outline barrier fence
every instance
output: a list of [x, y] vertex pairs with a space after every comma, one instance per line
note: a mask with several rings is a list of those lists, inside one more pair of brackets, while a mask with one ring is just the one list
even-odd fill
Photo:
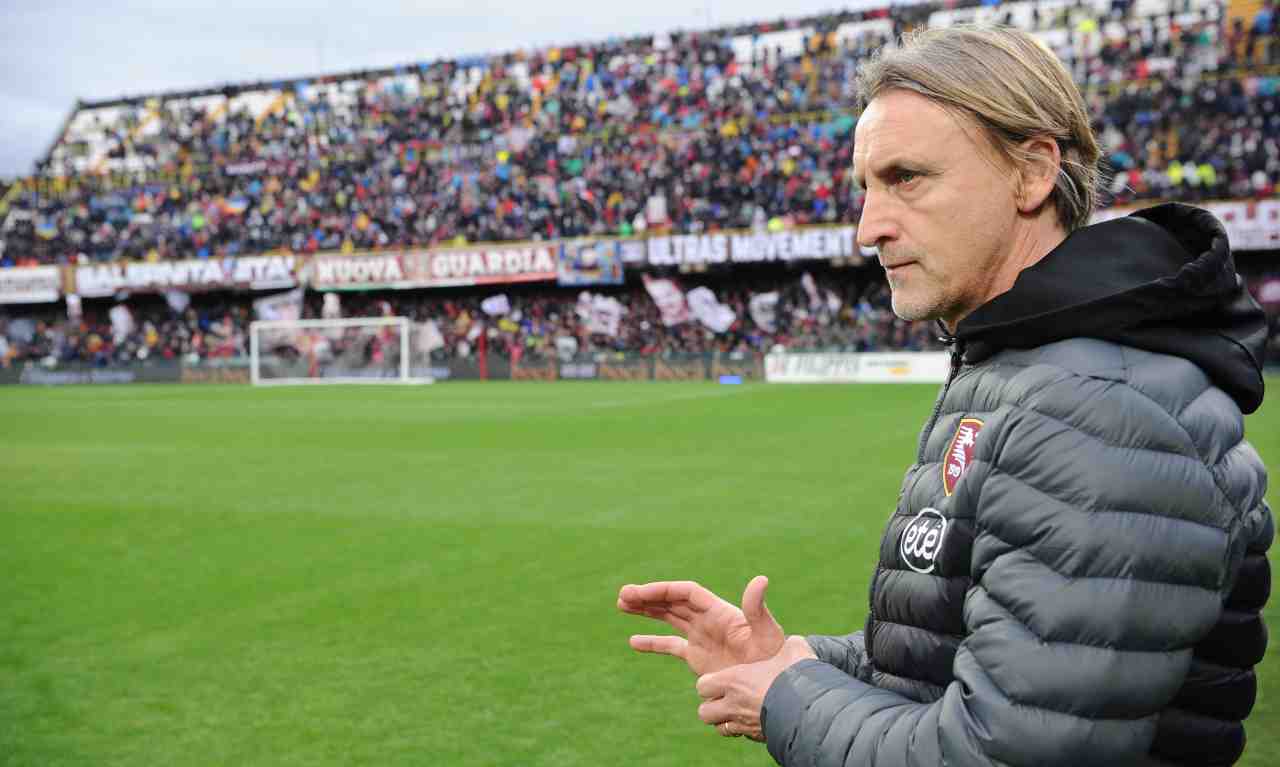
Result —
[[[516, 364], [497, 355], [487, 355], [483, 362], [477, 357], [461, 358], [413, 368], [413, 376], [448, 381], [712, 381], [728, 383], [768, 382], [777, 384], [852, 383], [940, 383], [946, 379], [949, 366], [948, 352], [876, 352], [872, 353], [784, 352], [766, 354], [698, 354], [663, 356], [633, 354], [581, 355], [569, 360], [524, 361]], [[52, 366], [32, 362], [0, 369], [0, 385], [50, 385], [153, 383], [210, 384], [250, 384], [249, 358], [196, 363], [168, 360], [148, 361], [125, 366], [95, 367], [83, 364]], [[1280, 360], [1269, 360], [1268, 374], [1280, 374]]]
[[[727, 383], [765, 382], [774, 383], [817, 383], [938, 382], [944, 380], [948, 367], [947, 353], [857, 353], [787, 352], [773, 353], [654, 355], [623, 353], [580, 355], [567, 359], [513, 361], [495, 354], [452, 359], [412, 367], [412, 375], [443, 381], [562, 381], [566, 380], [631, 381], [717, 381]], [[248, 358], [193, 363], [177, 360], [151, 360], [125, 365], [100, 367], [84, 364], [57, 365], [29, 362], [0, 369], [0, 384], [52, 385], [150, 383], [220, 383], [249, 384], [251, 376]]]

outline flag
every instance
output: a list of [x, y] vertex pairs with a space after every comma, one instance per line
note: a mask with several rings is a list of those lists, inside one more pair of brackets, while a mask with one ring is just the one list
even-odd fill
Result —
[[659, 194], [653, 194], [648, 198], [645, 208], [645, 217], [650, 225], [659, 225], [668, 222], [668, 214], [667, 201], [665, 195]]
[[683, 292], [673, 279], [658, 279], [652, 278], [647, 275], [642, 275], [646, 290], [660, 310], [664, 325], [670, 327], [689, 321], [689, 311]]
[[176, 314], [180, 314], [186, 310], [190, 304], [190, 295], [184, 292], [175, 290], [165, 291], [164, 295], [166, 302], [172, 311]]
[[578, 303], [575, 312], [583, 321], [589, 333], [606, 335], [610, 337], [617, 337], [622, 317], [626, 313], [626, 309], [616, 298], [584, 292], [579, 295]]
[[496, 294], [483, 300], [481, 304], [481, 308], [484, 313], [490, 316], [504, 316], [510, 313], [511, 307], [507, 294]]
[[833, 291], [829, 289], [824, 289], [826, 300], [826, 308], [833, 314], [838, 314], [842, 307], [842, 302], [838, 295]]
[[341, 303], [340, 298], [336, 293], [328, 292], [323, 295], [323, 303], [321, 315], [324, 319], [337, 319], [342, 317]]
[[579, 294], [575, 308], [575, 313], [583, 322], [587, 322], [590, 318], [592, 301], [594, 296], [590, 292], [582, 291]]
[[113, 342], [118, 345], [122, 343], [132, 331], [134, 327], [134, 321], [131, 312], [122, 302], [113, 307], [109, 312], [109, 316], [112, 328]]
[[736, 320], [736, 314], [731, 308], [720, 303], [713, 292], [708, 287], [698, 287], [688, 292], [687, 297], [688, 306], [690, 310], [700, 323], [717, 333], [725, 333]]
[[777, 305], [780, 297], [777, 291], [752, 295], [749, 304], [749, 313], [755, 324], [763, 330], [770, 333], [776, 332]]
[[301, 317], [303, 298], [303, 288], [298, 288], [293, 290], [279, 293], [253, 301], [255, 314], [259, 320], [296, 320]]
[[443, 336], [435, 320], [429, 320], [420, 325], [418, 331], [418, 349], [426, 354], [436, 349], [443, 348], [445, 344]]
[[809, 272], [805, 271], [801, 278], [801, 284], [809, 300], [809, 308], [816, 311], [822, 304], [822, 300], [820, 296], [814, 279]]

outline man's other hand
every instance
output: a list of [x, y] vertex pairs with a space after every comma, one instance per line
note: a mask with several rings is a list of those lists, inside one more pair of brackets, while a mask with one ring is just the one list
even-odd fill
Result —
[[703, 701], [698, 710], [699, 717], [703, 722], [716, 728], [717, 732], [726, 737], [744, 736], [760, 742], [764, 740], [760, 717], [763, 701], [770, 687], [779, 675], [793, 664], [803, 659], [816, 657], [806, 640], [798, 635], [787, 639], [777, 654], [765, 660], [733, 667], [701, 676], [695, 687]]
[[766, 576], [757, 576], [750, 581], [743, 593], [741, 609], [693, 581], [656, 582], [640, 585], [628, 584], [620, 590], [617, 605], [623, 612], [645, 616], [666, 622], [683, 636], [634, 635], [630, 639], [630, 646], [637, 651], [671, 655], [684, 660], [694, 674], [701, 676], [733, 666], [764, 660], [777, 654], [785, 641], [785, 633], [766, 607], [764, 597], [769, 582]]

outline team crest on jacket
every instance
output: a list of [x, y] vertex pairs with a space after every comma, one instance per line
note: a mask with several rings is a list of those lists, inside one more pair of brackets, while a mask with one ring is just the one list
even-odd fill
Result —
[[970, 465], [977, 436], [985, 424], [982, 420], [974, 418], [963, 418], [960, 423], [956, 432], [948, 447], [942, 467], [945, 496], [951, 496], [958, 482]]
[[900, 539], [899, 550], [903, 561], [910, 569], [923, 574], [931, 573], [935, 569], [937, 557], [943, 544], [948, 527], [948, 520], [935, 508], [924, 508], [904, 529]]

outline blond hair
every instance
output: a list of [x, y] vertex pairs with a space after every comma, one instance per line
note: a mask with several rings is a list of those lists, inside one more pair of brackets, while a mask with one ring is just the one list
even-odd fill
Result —
[[1087, 224], [1098, 199], [1100, 152], [1083, 99], [1060, 60], [1031, 34], [1013, 28], [960, 25], [946, 28], [917, 30], [904, 36], [898, 44], [884, 47], [861, 68], [857, 80], [860, 101], [863, 107], [881, 93], [901, 89], [915, 92], [982, 127], [995, 151], [1015, 168], [1034, 159], [1020, 144], [1033, 137], [1050, 137], [1058, 143], [1062, 164], [1050, 197], [1064, 230], [1070, 232]]

